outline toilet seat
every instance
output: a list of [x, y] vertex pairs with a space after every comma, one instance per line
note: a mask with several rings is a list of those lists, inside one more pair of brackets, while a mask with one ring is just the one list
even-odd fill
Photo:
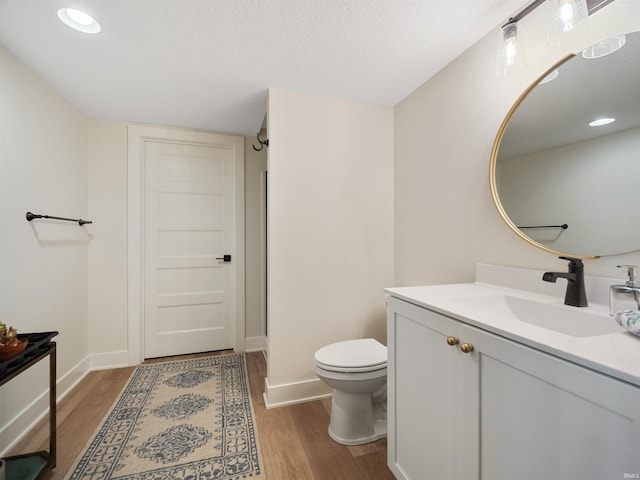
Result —
[[368, 372], [386, 369], [387, 365], [387, 348], [373, 338], [367, 339], [349, 340], [328, 345], [316, 351], [314, 356], [315, 362], [318, 367], [329, 371], [340, 372]]
[[371, 338], [333, 343], [319, 349], [314, 356], [314, 370], [320, 380], [333, 389], [328, 434], [335, 441], [344, 445], [359, 445], [375, 441], [386, 436], [387, 432], [386, 412], [387, 356], [387, 347]]

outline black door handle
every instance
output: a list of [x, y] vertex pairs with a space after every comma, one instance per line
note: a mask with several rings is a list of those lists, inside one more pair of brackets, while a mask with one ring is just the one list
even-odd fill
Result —
[[226, 254], [222, 256], [224, 257], [216, 257], [216, 260], [223, 260], [223, 262], [231, 262], [231, 255], [227, 254]]

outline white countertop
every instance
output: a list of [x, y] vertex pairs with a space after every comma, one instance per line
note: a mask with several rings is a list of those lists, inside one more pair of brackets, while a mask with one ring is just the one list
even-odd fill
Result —
[[[384, 290], [389, 295], [443, 314], [468, 324], [600, 372], [640, 386], [640, 338], [619, 327], [609, 314], [607, 305], [590, 302], [589, 307], [580, 308], [580, 311], [600, 316], [603, 322], [611, 322], [613, 332], [595, 336], [577, 337], [520, 321], [502, 312], [497, 312], [488, 306], [483, 308], [483, 302], [473, 300], [498, 296], [517, 297], [568, 309], [575, 309], [579, 307], [563, 306], [564, 296], [552, 295], [507, 287], [481, 281], [490, 277], [477, 273], [475, 283], [391, 288]], [[538, 282], [542, 283], [540, 272], [533, 271]], [[608, 287], [599, 284], [596, 279], [599, 289]], [[606, 298], [607, 292], [597, 298]], [[489, 266], [492, 270], [496, 268], [510, 268]]]

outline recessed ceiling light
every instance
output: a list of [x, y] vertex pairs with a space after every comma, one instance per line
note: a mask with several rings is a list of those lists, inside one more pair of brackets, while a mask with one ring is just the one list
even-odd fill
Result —
[[626, 38], [624, 34], [616, 37], [609, 38], [596, 43], [584, 49], [581, 54], [584, 59], [596, 59], [611, 54], [624, 46], [626, 42]]
[[549, 82], [556, 78], [559, 74], [558, 69], [555, 69], [552, 71], [541, 80], [538, 82], [538, 86]]
[[615, 122], [615, 118], [601, 118], [593, 121], [588, 124], [590, 126], [594, 127], [607, 125], [612, 123]]
[[100, 32], [101, 28], [98, 22], [91, 16], [86, 13], [76, 9], [70, 8], [60, 8], [57, 13], [60, 20], [68, 26], [76, 30], [86, 33], [94, 34]]

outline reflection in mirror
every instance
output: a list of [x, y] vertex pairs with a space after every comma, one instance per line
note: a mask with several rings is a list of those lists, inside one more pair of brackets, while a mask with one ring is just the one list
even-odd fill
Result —
[[[491, 162], [491, 188], [495, 203], [505, 220], [521, 237], [539, 247], [552, 252], [586, 257], [618, 254], [640, 249], [640, 223], [638, 219], [638, 199], [640, 195], [640, 56], [640, 32], [628, 34], [612, 43], [621, 47], [608, 55], [586, 58], [579, 54], [557, 66], [557, 77], [544, 83], [538, 83], [521, 97], [503, 123], [495, 142]], [[589, 126], [590, 122], [612, 117], [615, 121], [598, 126]], [[602, 48], [591, 49], [600, 53]]]

